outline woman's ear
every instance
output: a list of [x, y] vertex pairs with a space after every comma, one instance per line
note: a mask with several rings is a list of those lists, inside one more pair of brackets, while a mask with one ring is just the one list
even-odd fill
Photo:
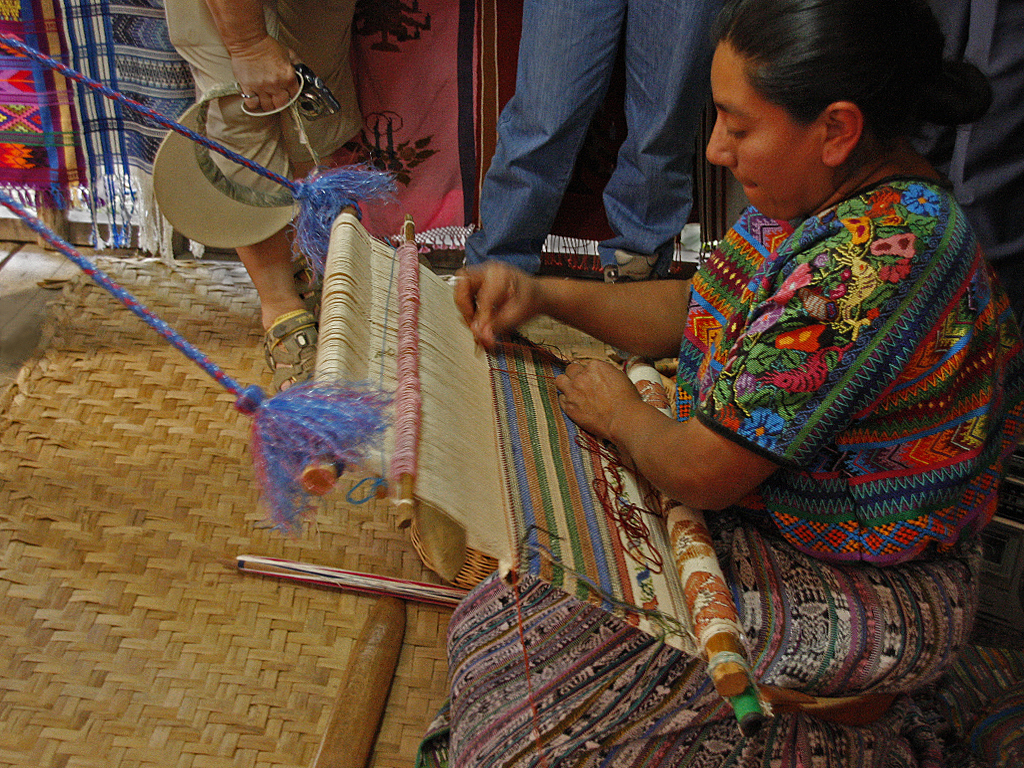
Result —
[[825, 133], [825, 140], [822, 145], [822, 160], [826, 166], [836, 168], [845, 163], [862, 138], [865, 122], [862, 111], [854, 102], [840, 101], [831, 104], [823, 110], [820, 119], [824, 121]]

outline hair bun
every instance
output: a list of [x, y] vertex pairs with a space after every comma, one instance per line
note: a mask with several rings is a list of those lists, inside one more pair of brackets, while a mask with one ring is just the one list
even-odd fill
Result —
[[919, 116], [923, 121], [949, 126], [970, 123], [980, 118], [988, 109], [992, 101], [992, 90], [989, 81], [977, 67], [969, 62], [946, 60], [942, 64], [939, 74], [921, 93]]

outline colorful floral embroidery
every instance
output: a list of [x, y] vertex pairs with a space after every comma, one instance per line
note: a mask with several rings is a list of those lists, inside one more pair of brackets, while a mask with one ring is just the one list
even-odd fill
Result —
[[688, 332], [680, 350], [679, 385], [681, 418], [694, 414], [783, 465], [743, 507], [766, 510], [793, 545], [826, 557], [887, 562], [914, 556], [929, 545], [951, 545], [965, 526], [988, 520], [994, 509], [1002, 459], [1016, 444], [1022, 417], [1021, 338], [1001, 292], [991, 292], [987, 267], [961, 211], [947, 192], [926, 181], [900, 180], [874, 188], [792, 228], [747, 210], [694, 280]]
[[940, 209], [940, 199], [938, 194], [933, 190], [923, 185], [913, 184], [908, 186], [902, 197], [903, 204], [913, 213], [928, 217], [938, 216]]

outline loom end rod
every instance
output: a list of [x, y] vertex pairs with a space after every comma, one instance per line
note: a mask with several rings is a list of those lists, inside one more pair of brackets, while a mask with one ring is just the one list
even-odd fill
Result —
[[412, 522], [416, 514], [417, 505], [414, 492], [415, 484], [415, 477], [410, 473], [404, 473], [398, 478], [396, 491], [393, 501], [397, 514], [397, 526], [402, 529], [407, 528]]
[[315, 461], [304, 467], [300, 477], [300, 483], [306, 492], [318, 496], [325, 496], [334, 488], [344, 469], [343, 463], [331, 461]]
[[[712, 633], [703, 644], [704, 657], [709, 661], [711, 680], [717, 692], [732, 705], [741, 731], [746, 736], [754, 735], [761, 726], [766, 716], [747, 664], [743, 662], [747, 654], [734, 630]], [[623, 367], [645, 402], [657, 408], [670, 419], [674, 416], [661, 376], [650, 362], [642, 358], [632, 357], [627, 360]], [[692, 535], [696, 535], [704, 546], [707, 569], [724, 588], [724, 577], [714, 553], [711, 537], [702, 515], [689, 511], [684, 513], [679, 505], [675, 505], [668, 513], [669, 529], [672, 520], [681, 517], [692, 526]], [[694, 550], [674, 554], [699, 561], [703, 557]], [[728, 658], [716, 664], [710, 662], [718, 656], [724, 656]], [[696, 604], [686, 606], [693, 619]], [[729, 602], [735, 622], [735, 606], [730, 597]], [[677, 562], [681, 577], [685, 569], [684, 564]], [[715, 595], [712, 591], [707, 594], [714, 600]]]
[[[396, 489], [394, 496], [394, 503], [397, 513], [397, 523], [399, 528], [406, 528], [411, 524], [416, 515], [417, 505], [415, 495], [416, 478], [412, 472], [404, 472], [397, 478]], [[415, 245], [415, 223], [412, 215], [407, 213], [403, 224], [402, 233], [405, 243]]]
[[[750, 686], [750, 672], [743, 664], [737, 661], [725, 661], [715, 666], [710, 674], [716, 689], [723, 698], [729, 698], [740, 695]], [[734, 635], [730, 632], [721, 632], [711, 636], [705, 644], [705, 655], [710, 660], [720, 653], [735, 657], [745, 657], [745, 650]]]
[[759, 695], [754, 685], [750, 684], [745, 690], [738, 695], [727, 698], [734, 711], [742, 736], [749, 737], [755, 735], [760, 729], [767, 718]]

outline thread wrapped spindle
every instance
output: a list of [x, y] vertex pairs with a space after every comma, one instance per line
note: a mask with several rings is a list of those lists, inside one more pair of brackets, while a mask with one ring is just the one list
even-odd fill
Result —
[[394, 402], [395, 420], [394, 447], [389, 470], [390, 480], [396, 490], [396, 502], [399, 506], [399, 524], [406, 524], [413, 513], [413, 488], [417, 465], [422, 402], [419, 369], [420, 358], [419, 313], [420, 303], [419, 280], [419, 257], [414, 238], [414, 227], [411, 217], [406, 216], [404, 240], [395, 253], [399, 263], [398, 280], [398, 312], [396, 374], [397, 384]]

